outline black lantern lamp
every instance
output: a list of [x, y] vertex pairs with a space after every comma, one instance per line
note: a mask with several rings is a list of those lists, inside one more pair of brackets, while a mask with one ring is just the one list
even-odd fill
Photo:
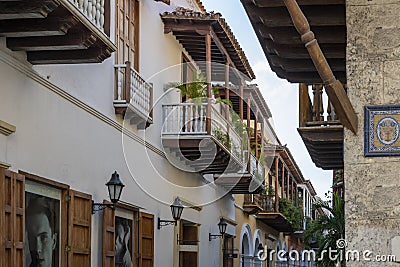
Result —
[[176, 225], [177, 222], [180, 218], [182, 214], [184, 207], [181, 202], [179, 198], [180, 197], [176, 197], [173, 203], [170, 207], [171, 209], [172, 216], [174, 220], [160, 220], [162, 219], [158, 218], [158, 227], [156, 228], [160, 229], [164, 226], [171, 225]]
[[209, 233], [209, 241], [211, 241], [213, 239], [219, 238], [223, 238], [224, 235], [226, 231], [227, 227], [227, 222], [222, 218], [220, 218], [220, 220], [218, 224], [218, 226], [220, 234], [216, 234], [216, 235]]
[[119, 174], [115, 171], [112, 175], [111, 179], [106, 183], [106, 185], [108, 189], [110, 201], [112, 202], [112, 204], [96, 203], [95, 204], [92, 200], [92, 214], [93, 214], [97, 211], [103, 210], [106, 206], [107, 207], [114, 209], [117, 203], [120, 199], [123, 187], [125, 186], [121, 181], [119, 178]]

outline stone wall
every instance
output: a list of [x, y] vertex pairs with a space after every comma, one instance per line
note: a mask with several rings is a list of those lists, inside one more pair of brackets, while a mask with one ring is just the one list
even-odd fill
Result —
[[376, 263], [375, 255], [397, 254], [397, 260], [400, 261], [400, 249], [397, 244], [400, 234], [400, 157], [364, 157], [364, 105], [386, 105], [395, 104], [400, 105], [400, 0], [347, 0], [347, 34], [348, 39], [347, 58], [348, 94], [359, 118], [359, 126], [357, 136], [345, 129], [344, 152], [345, 183], [346, 191], [346, 238], [348, 242], [348, 249], [356, 249], [360, 251], [371, 250], [371, 261], [350, 261], [346, 266], [400, 266], [400, 263]]

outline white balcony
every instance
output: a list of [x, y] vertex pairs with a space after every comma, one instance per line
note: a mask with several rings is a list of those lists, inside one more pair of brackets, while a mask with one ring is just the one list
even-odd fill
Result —
[[[123, 115], [125, 120], [129, 120], [130, 123], [137, 125], [139, 129], [143, 129], [149, 126], [152, 122], [153, 89], [153, 85], [145, 81], [135, 69], [131, 66], [130, 62], [126, 62], [126, 64], [115, 65], [115, 98], [113, 103], [116, 113]], [[126, 112], [128, 108], [130, 112]]]

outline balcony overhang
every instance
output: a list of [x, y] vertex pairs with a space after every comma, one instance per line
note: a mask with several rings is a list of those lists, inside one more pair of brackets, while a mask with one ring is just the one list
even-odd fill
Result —
[[219, 185], [223, 187], [231, 193], [234, 194], [257, 194], [261, 192], [264, 188], [264, 186], [261, 182], [256, 179], [255, 175], [251, 174], [235, 173], [227, 173], [229, 174], [215, 175], [214, 174], [215, 184]]
[[256, 218], [264, 223], [280, 232], [288, 233], [292, 233], [293, 229], [291, 225], [284, 215], [278, 212], [274, 213], [266, 212], [261, 212], [259, 213], [258, 213]]
[[168, 149], [168, 153], [172, 156], [168, 158], [176, 164], [183, 164], [185, 168], [189, 168], [193, 172], [197, 172], [203, 175], [206, 174], [213, 174], [234, 173], [240, 171], [243, 167], [241, 162], [217, 140], [211, 136], [207, 135], [162, 135], [162, 141], [163, 147]]
[[297, 0], [241, 0], [251, 21], [272, 70], [280, 77], [296, 83], [323, 83], [335, 109], [341, 120], [342, 124], [357, 135], [358, 118], [343, 86], [346, 82], [346, 23], [346, 15], [345, 0]]
[[16, 51], [26, 51], [28, 61], [33, 64], [63, 64], [86, 63], [98, 63], [109, 57], [116, 48], [107, 35], [109, 24], [106, 20], [108, 20], [110, 10], [108, 7], [99, 5], [89, 7], [81, 6], [76, 1], [68, 0], [62, 0], [58, 1], [50, 0], [42, 0], [30, 1], [26, 0], [18, 1], [11, 0], [9, 1], [0, 1], [0, 36], [6, 37], [6, 44], [9, 49]]
[[[243, 4], [272, 70], [281, 78], [286, 79], [290, 82], [295, 83], [321, 83], [323, 82], [316, 69], [307, 50], [293, 24], [292, 19], [283, 0], [241, 0]], [[346, 17], [345, 0], [297, 0], [298, 3], [306, 17], [321, 47], [322, 51], [331, 67], [336, 78], [346, 84]]]
[[268, 156], [279, 155], [283, 160], [291, 173], [295, 179], [297, 183], [302, 184], [305, 180], [303, 175], [288, 147], [280, 145], [265, 145], [264, 149], [264, 153]]
[[164, 34], [172, 33], [183, 47], [187, 51], [194, 61], [196, 61], [203, 72], [206, 72], [206, 44], [205, 35], [210, 34], [212, 39], [211, 46], [211, 54], [212, 62], [222, 64], [213, 66], [212, 77], [212, 81], [224, 81], [225, 73], [225, 69], [224, 65], [228, 62], [232, 65], [230, 76], [235, 78], [237, 75], [235, 69], [242, 73], [241, 78], [251, 80], [255, 78], [253, 71], [244, 53], [230, 28], [221, 14], [212, 12], [206, 13], [198, 12], [182, 8], [180, 8], [173, 12], [167, 12], [160, 15], [164, 23]]
[[314, 125], [316, 126], [311, 126], [301, 127], [297, 129], [312, 159], [316, 166], [321, 168], [325, 170], [342, 169], [343, 167], [343, 125]]

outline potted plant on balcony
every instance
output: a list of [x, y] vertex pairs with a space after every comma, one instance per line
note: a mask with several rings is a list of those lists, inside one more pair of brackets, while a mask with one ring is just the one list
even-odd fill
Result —
[[292, 203], [292, 201], [286, 198], [281, 198], [279, 201], [279, 212], [282, 213], [292, 226], [294, 230], [298, 230], [302, 228], [303, 224], [303, 213], [301, 207]]

